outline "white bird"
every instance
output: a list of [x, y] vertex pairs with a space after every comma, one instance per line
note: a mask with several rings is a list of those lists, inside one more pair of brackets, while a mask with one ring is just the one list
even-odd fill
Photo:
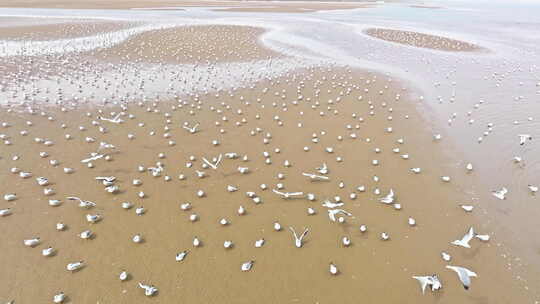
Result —
[[496, 190], [492, 191], [492, 194], [499, 199], [502, 200], [506, 199], [506, 195], [508, 192], [507, 188], [503, 187], [502, 189], [498, 190]]
[[7, 208], [3, 209], [0, 209], [0, 216], [7, 216], [11, 214], [11, 208]]
[[263, 246], [265, 242], [264, 238], [262, 239], [260, 239], [255, 242], [255, 247], [258, 248], [262, 247]]
[[123, 122], [124, 122], [121, 118], [120, 120], [121, 113], [118, 113], [115, 117], [111, 118], [107, 118], [100, 116], [96, 117], [99, 119], [103, 121], [107, 121], [112, 123], [119, 124]]
[[113, 145], [105, 142], [100, 142], [100, 147], [99, 145], [98, 151], [106, 149], [113, 149], [117, 148]]
[[93, 152], [91, 154], [90, 152], [90, 157], [85, 159], [81, 160], [81, 163], [89, 163], [89, 162], [103, 158], [105, 156], [104, 154], [100, 154]]
[[93, 234], [94, 233], [90, 230], [86, 230], [82, 232], [79, 235], [80, 238], [83, 239], [88, 239], [92, 238]]
[[408, 221], [409, 226], [415, 226], [416, 224], [416, 220], [414, 218], [410, 217], [409, 216]]
[[348, 216], [352, 216], [352, 214], [342, 209], [330, 209], [332, 210], [328, 210], [328, 214], [331, 221], [336, 222], [336, 215], [340, 213], [344, 214]]
[[130, 202], [122, 202], [121, 205], [122, 208], [127, 210], [128, 209], [132, 208], [134, 204]]
[[191, 209], [191, 204], [188, 202], [184, 203], [183, 202], [180, 206], [181, 210], [186, 211]]
[[470, 163], [469, 162], [466, 166], [466, 168], [468, 171], [472, 171], [473, 169], [473, 165]]
[[132, 241], [135, 243], [141, 243], [143, 240], [142, 236], [139, 234], [137, 234], [133, 236]]
[[347, 237], [343, 237], [342, 240], [342, 244], [346, 247], [350, 246], [351, 244], [351, 240]]
[[94, 215], [88, 214], [87, 213], [86, 218], [89, 223], [96, 223], [102, 219], [101, 215], [97, 214]]
[[240, 206], [237, 211], [238, 215], [244, 215], [246, 212], [245, 208], [242, 206]]
[[193, 240], [193, 246], [195, 247], [199, 247], [201, 244], [201, 242], [196, 236]]
[[300, 236], [301, 237], [298, 237], [295, 231], [292, 227], [289, 227], [293, 234], [295, 241], [295, 245], [297, 248], [301, 248], [302, 246], [303, 238], [306, 236], [309, 231], [309, 230], [307, 227], [304, 231]]
[[146, 285], [139, 282], [138, 285], [141, 288], [145, 290], [145, 295], [149, 297], [155, 295], [158, 291], [158, 290], [155, 286], [151, 285]]
[[532, 140], [532, 136], [528, 134], [519, 134], [518, 136], [520, 140], [520, 145], [524, 145], [525, 144], [527, 140]]
[[64, 293], [65, 292], [61, 292], [59, 293], [55, 295], [54, 294], [53, 301], [55, 303], [63, 303], [66, 297]]
[[43, 186], [47, 186], [49, 183], [48, 179], [44, 177], [40, 177], [36, 178], [36, 180], [38, 184], [38, 185]]
[[447, 253], [446, 252], [442, 252], [441, 255], [443, 259], [443, 260], [447, 261], [447, 262], [451, 260], [451, 256]]
[[122, 281], [126, 281], [128, 279], [129, 275], [126, 271], [122, 271], [119, 276], [119, 279]]
[[136, 208], [135, 213], [136, 211], [136, 214], [140, 216], [144, 214], [146, 212], [145, 208], [141, 206], [141, 207]]
[[4, 196], [4, 200], [8, 201], [12, 201], [16, 199], [17, 198], [16, 194], [5, 194]]
[[67, 264], [66, 269], [69, 271], [73, 271], [71, 272], [81, 269], [84, 265], [84, 261], [77, 261], [79, 262], [75, 262]]
[[96, 204], [90, 201], [86, 201], [81, 199], [77, 197], [73, 197], [71, 196], [65, 198], [69, 200], [74, 200], [79, 201], [78, 207], [89, 209], [95, 206], [96, 206]]
[[528, 185], [528, 189], [532, 192], [531, 193], [535, 194], [534, 193], [538, 192], [539, 188], [538, 186], [530, 185]]
[[272, 190], [272, 191], [277, 194], [281, 196], [285, 199], [292, 198], [296, 196], [302, 196], [305, 194], [302, 192], [281, 192], [275, 189]]
[[281, 226], [279, 222], [274, 222], [274, 229], [275, 231], [279, 231], [281, 230]]
[[28, 247], [33, 247], [37, 246], [40, 242], [40, 238], [38, 237], [30, 239], [28, 239], [24, 240], [24, 245]]
[[42, 255], [45, 256], [52, 256], [54, 253], [54, 249], [52, 247], [48, 247], [48, 248], [42, 250]]
[[340, 207], [344, 205], [345, 204], [341, 202], [335, 203], [334, 203], [328, 200], [325, 200], [322, 205], [323, 207], [332, 208], [332, 209], [335, 208]]
[[330, 262], [329, 266], [329, 270], [330, 274], [335, 275], [336, 275], [340, 272], [339, 271], [336, 265], [332, 262]]
[[193, 134], [197, 132], [198, 131], [197, 129], [199, 125], [199, 123], [196, 124], [192, 127], [188, 127], [188, 125], [183, 125], [182, 127], [188, 131], [189, 131], [189, 133]]
[[382, 232], [381, 235], [381, 239], [386, 241], [387, 240], [390, 238], [388, 233], [384, 232]]
[[411, 168], [410, 171], [416, 174], [420, 173], [421, 172], [421, 168], [417, 167], [413, 168]]
[[183, 251], [177, 254], [176, 255], [175, 260], [179, 262], [184, 260], [188, 253], [188, 251], [186, 250], [184, 251]]
[[233, 246], [233, 242], [228, 240], [226, 241], [225, 241], [223, 245], [224, 247], [224, 248], [228, 249], [232, 247]]
[[312, 180], [318, 180], [316, 179], [323, 180], [329, 180], [329, 177], [320, 175], [317, 175], [309, 173], [302, 173], [302, 175], [308, 177]]
[[66, 229], [66, 225], [63, 223], [57, 223], [56, 225], [56, 229], [59, 231], [61, 231], [65, 229]]
[[252, 270], [250, 269], [252, 268], [254, 261], [252, 260], [247, 262], [246, 262], [241, 265], [241, 270], [245, 272], [246, 271]]
[[467, 212], [472, 212], [474, 208], [474, 206], [470, 205], [461, 205], [461, 208], [465, 210]]
[[427, 286], [431, 285], [432, 292], [442, 288], [442, 285], [436, 274], [435, 274], [431, 276], [413, 276], [414, 279], [418, 280], [421, 286], [422, 292], [423, 295]]
[[477, 277], [476, 273], [466, 268], [457, 266], [453, 266], [447, 265], [446, 268], [450, 269], [456, 272], [464, 288], [467, 290], [470, 288], [471, 282], [471, 277]]
[[386, 204], [392, 204], [394, 201], [394, 194], [393, 189], [390, 189], [389, 193], [384, 197], [379, 199], [380, 202]]
[[214, 163], [212, 163], [206, 159], [207, 158], [202, 157], [203, 162], [205, 163], [213, 169], [216, 170], [218, 167], [222, 159], [222, 154], [220, 154]]
[[320, 167], [315, 169], [317, 170], [319, 174], [325, 175], [328, 174], [329, 171], [326, 163], [322, 163], [324, 164]]
[[452, 242], [451, 243], [451, 244], [467, 248], [471, 248], [469, 244], [469, 243], [475, 235], [473, 227], [470, 227], [470, 228], [466, 234], [461, 238], [463, 239], [456, 240]]
[[448, 176], [441, 176], [441, 180], [445, 182], [450, 182], [451, 178]]

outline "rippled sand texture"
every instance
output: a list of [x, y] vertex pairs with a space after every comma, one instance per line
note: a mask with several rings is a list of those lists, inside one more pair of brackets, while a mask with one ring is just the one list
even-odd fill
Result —
[[366, 34], [377, 38], [392, 42], [423, 48], [446, 51], [461, 52], [477, 51], [482, 50], [482, 48], [471, 43], [443, 37], [416, 32], [399, 30], [376, 28], [371, 28], [364, 31]]

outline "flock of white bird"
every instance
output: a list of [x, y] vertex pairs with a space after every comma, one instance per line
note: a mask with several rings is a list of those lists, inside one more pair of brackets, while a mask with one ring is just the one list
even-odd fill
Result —
[[[176, 126], [172, 126], [172, 114], [164, 112], [165, 128], [164, 137], [171, 148], [177, 144], [169, 136], [173, 131], [184, 132], [186, 139], [207, 141], [220, 154], [215, 157], [210, 157], [191, 155], [186, 163], [186, 168], [190, 169], [201, 185], [201, 189], [195, 193], [198, 198], [206, 197], [203, 180], [210, 170], [219, 170], [225, 161], [239, 161], [243, 164], [236, 167], [240, 176], [252, 174], [251, 156], [239, 152], [219, 151], [223, 138], [210, 140], [204, 133], [214, 126], [190, 120]], [[301, 191], [287, 191], [283, 181], [286, 175], [279, 172], [276, 183], [260, 184], [260, 191], [272, 193], [272, 199], [320, 201], [331, 224], [341, 224], [354, 217], [353, 213], [345, 209], [346, 202], [339, 196], [328, 199], [320, 199], [317, 194]], [[249, 101], [242, 98], [243, 106], [268, 103], [268, 107], [280, 107], [284, 111], [301, 103], [311, 103], [310, 107], [324, 115], [339, 115], [333, 105], [351, 98], [353, 90], [349, 87], [333, 100], [324, 101], [312, 100], [299, 94], [290, 103], [283, 100], [291, 97], [282, 92], [277, 91], [266, 100]], [[102, 134], [115, 132], [115, 128], [121, 128], [126, 121], [138, 118], [130, 113], [131, 101], [109, 102], [116, 107], [120, 107], [121, 111], [111, 111], [106, 108], [96, 108], [97, 115], [89, 113], [83, 118], [91, 120], [91, 124]], [[114, 161], [112, 152], [121, 151], [135, 157], [137, 151], [88, 136], [83, 141], [93, 147], [86, 158], [80, 160], [81, 164], [90, 169], [100, 166], [100, 162]], [[28, 104], [24, 114], [30, 117], [25, 126], [13, 126], [8, 118], [1, 122], [0, 138], [5, 146], [17, 145], [18, 136], [40, 133], [36, 130], [28, 130], [33, 126], [32, 118], [38, 113], [53, 122], [55, 118], [37, 110], [37, 105]], [[171, 111], [182, 110], [192, 116], [204, 108], [216, 114], [220, 118], [214, 123], [220, 134], [226, 134], [229, 119], [223, 110], [196, 95], [192, 104], [180, 99], [172, 105]], [[52, 208], [62, 206], [62, 194], [57, 193], [46, 176], [33, 176], [31, 168], [22, 169], [17, 166], [6, 168], [12, 175], [25, 179], [34, 178]], [[331, 174], [330, 166], [335, 148], [329, 145], [323, 148], [329, 158], [321, 161], [321, 165], [310, 172], [297, 172], [311, 182], [326, 182], [337, 178]], [[163, 178], [165, 182], [174, 180], [167, 169], [165, 152], [160, 152], [156, 163], [150, 166], [138, 165], [137, 173], [147, 173], [156, 178]], [[101, 214], [90, 212], [99, 204], [79, 197], [76, 192], [64, 197], [86, 211], [85, 219], [88, 224], [95, 224], [107, 220]], [[448, 242], [452, 245], [470, 249], [472, 241], [486, 242], [490, 240], [489, 234], [477, 234], [471, 226], [463, 237]], [[441, 289], [443, 285], [437, 274], [411, 276], [419, 282], [422, 294], [429, 287], [433, 292]], [[94, 176], [106, 192], [114, 196], [122, 192], [118, 178], [114, 176]], [[373, 191], [380, 203], [391, 206], [396, 210], [401, 210], [402, 206], [392, 188], [383, 194], [377, 186]], [[460, 266], [446, 265], [447, 269], [455, 272], [464, 288], [468, 290], [471, 286], [471, 278], [478, 276], [474, 271]], [[297, 230], [290, 225], [293, 246], [301, 249], [310, 229]], [[267, 145], [272, 142], [272, 134], [258, 127], [247, 132], [248, 137], [263, 134], [262, 144]], [[149, 297], [158, 294], [158, 287], [140, 280], [137, 285]], [[146, 209], [131, 202], [121, 202], [121, 208], [135, 211], [136, 216], [144, 216]], [[66, 266], [66, 271], [77, 272], [86, 267], [85, 260], [70, 261]], [[140, 200], [147, 197], [141, 187], [143, 183], [139, 177], [134, 177], [131, 182]], [[30, 248], [38, 247], [44, 241], [36, 235], [22, 241], [23, 245]], [[242, 272], [255, 271], [255, 258], [248, 258], [239, 267]], [[61, 167], [60, 162], [47, 152], [39, 152], [40, 158], [48, 159], [51, 167]], [[246, 191], [246, 196], [256, 205], [262, 203], [262, 196], [254, 191]], [[234, 124], [239, 128], [249, 122], [243, 115], [240, 105], [233, 105], [238, 108], [236, 114], [241, 118]], [[155, 104], [140, 100], [134, 105], [147, 108], [149, 112], [158, 112]], [[46, 148], [56, 144], [52, 140], [35, 136], [34, 141]], [[51, 258], [61, 253], [49, 246], [40, 251], [43, 256]], [[6, 204], [20, 199], [15, 191], [2, 194]], [[191, 252], [186, 249], [174, 254], [176, 262], [183, 262]], [[2, 207], [0, 217], [16, 216], [16, 208]], [[367, 190], [367, 186], [359, 186], [347, 199], [354, 200]], [[509, 189], [504, 188], [492, 192], [494, 197], [505, 200]], [[332, 275], [341, 274], [337, 264], [329, 260], [328, 272]], [[63, 291], [53, 295], [53, 303], [64, 303], [66, 296]], [[93, 239], [94, 233], [88, 229], [77, 234], [82, 239]], [[229, 90], [215, 89], [216, 98], [223, 94], [233, 95], [238, 88]], [[533, 138], [530, 134], [519, 134], [519, 144], [524, 145]], [[349, 236], [339, 236], [343, 247], [349, 247], [353, 242]], [[133, 243], [145, 243], [145, 238], [140, 232], [132, 236]], [[325, 131], [310, 137], [312, 144], [316, 147]], [[271, 152], [263, 152], [264, 165], [272, 165]], [[187, 212], [192, 209], [192, 202], [182, 202], [179, 209]], [[120, 281], [129, 281], [131, 274], [123, 270], [118, 276]], [[378, 234], [383, 242], [391, 240], [388, 232], [381, 230]], [[267, 242], [264, 237], [253, 242], [256, 248], [264, 247]], [[277, 115], [273, 119], [279, 127], [289, 122]], [[235, 246], [233, 240], [225, 240], [222, 245], [226, 249], [231, 249]], [[67, 225], [59, 221], [56, 225], [56, 231], [67, 231]], [[194, 248], [202, 246], [202, 240], [195, 235], [192, 243]], [[307, 216], [317, 215], [316, 207], [307, 207]], [[273, 223], [273, 231], [282, 231], [282, 226], [278, 220]], [[228, 185], [226, 192], [240, 191], [240, 186]], [[198, 213], [191, 213], [188, 219], [193, 222], [199, 222]], [[473, 212], [474, 205], [460, 205], [465, 212]], [[449, 263], [452, 258], [447, 252], [441, 252], [442, 259]], [[76, 169], [63, 167], [64, 174], [76, 174]], [[247, 214], [245, 206], [240, 206], [236, 213], [241, 216]], [[416, 226], [416, 218], [410, 217], [406, 220], [409, 226]], [[371, 111], [365, 115], [375, 115], [373, 101], [368, 100]], [[223, 226], [230, 225], [230, 221], [224, 217], [218, 222]], [[415, 167], [409, 170], [415, 174], [420, 174], [423, 168]], [[16, 94], [31, 95], [22, 86]], [[538, 186], [527, 185], [532, 194], [538, 191]], [[368, 95], [370, 83], [369, 79], [365, 83], [364, 93]], [[451, 182], [451, 176], [440, 176], [442, 182]], [[357, 227], [364, 234], [369, 228], [362, 224]], [[66, 133], [65, 139], [69, 141], [78, 136]], [[287, 160], [282, 164], [286, 168], [292, 167], [292, 161]], [[189, 177], [183, 173], [178, 175], [179, 182]], [[18, 154], [10, 159], [21, 165]], [[127, 137], [131, 141], [138, 139], [131, 132]], [[441, 134], [434, 134], [434, 142], [442, 139]], [[309, 152], [313, 147], [305, 145], [302, 152]], [[320, 89], [315, 85], [315, 97], [319, 97]], [[83, 135], [87, 128], [81, 125], [78, 129]], [[466, 171], [473, 171], [473, 165], [466, 164]], [[232, 106], [222, 103], [223, 109], [230, 110]], [[352, 131], [350, 138], [354, 140], [359, 136]], [[401, 154], [400, 159], [409, 159], [409, 154]], [[16, 113], [18, 109], [8, 109], [7, 114]], [[342, 180], [337, 186], [341, 189], [346, 186]], [[338, 155], [334, 160], [339, 163], [344, 160]], [[363, 118], [352, 114], [357, 121], [362, 122]], [[378, 166], [379, 160], [372, 160], [371, 165]], [[304, 84], [302, 80], [298, 85], [298, 93]], [[361, 95], [355, 97], [356, 101], [363, 102]], [[275, 148], [274, 153], [278, 154], [282, 152], [280, 148]], [[354, 130], [354, 126], [346, 125], [347, 130]], [[327, 73], [336, 73], [332, 68], [328, 68]], [[269, 92], [273, 88], [264, 88], [263, 93]], [[389, 126], [385, 131], [389, 133], [394, 132]], [[10, 131], [22, 128], [18, 134]], [[157, 135], [155, 131], [150, 131], [149, 136]], [[400, 138], [397, 143], [404, 144], [404, 139]], [[375, 182], [379, 181], [378, 176], [372, 176]], [[276, 83], [278, 77], [268, 79]], [[393, 109], [386, 108], [390, 116]], [[258, 113], [253, 120], [261, 119]], [[62, 123], [62, 129], [67, 129], [67, 125]], [[398, 147], [393, 153], [401, 153]], [[145, 123], [141, 121], [138, 126], [142, 127]], [[272, 97], [283, 102], [272, 101]], [[386, 102], [382, 101], [382, 107], [386, 107]], [[328, 80], [325, 75], [320, 81]], [[71, 110], [62, 108], [63, 113]], [[374, 153], [382, 151], [378, 147]], [[514, 161], [521, 162], [517, 156]], [[394, 99], [399, 100], [399, 93]], [[336, 140], [343, 141], [341, 136]], [[309, 72], [317, 71], [312, 68]]]

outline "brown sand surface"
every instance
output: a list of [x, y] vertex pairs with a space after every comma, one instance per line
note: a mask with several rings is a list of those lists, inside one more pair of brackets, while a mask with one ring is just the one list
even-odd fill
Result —
[[132, 0], [106, 1], [102, 0], [88, 1], [44, 0], [46, 1], [26, 0], [5, 0], [0, 3], [0, 7], [28, 7], [51, 8], [91, 9], [119, 9], [142, 8], [151, 8], [162, 9], [162, 7], [203, 7], [244, 7], [248, 6], [252, 10], [255, 5], [261, 11], [306, 12], [318, 10], [330, 10], [362, 8], [372, 4], [353, 2], [321, 2], [299, 1], [203, 1], [187, 1], [179, 0], [175, 1], [167, 0], [152, 0], [148, 1]]
[[[64, 112], [56, 108], [44, 108], [33, 115], [17, 112], [0, 111], [0, 121], [10, 123], [0, 131], [6, 135], [0, 155], [0, 170], [3, 175], [3, 193], [17, 193], [17, 201], [0, 201], [0, 208], [10, 208], [14, 214], [1, 218], [3, 257], [0, 261], [0, 294], [19, 303], [48, 303], [54, 294], [64, 290], [72, 303], [172, 303], [181, 300], [188, 303], [357, 303], [358, 299], [370, 303], [525, 303], [525, 297], [507, 270], [494, 242], [471, 241], [472, 250], [451, 246], [448, 242], [461, 237], [471, 225], [480, 233], [490, 231], [475, 215], [465, 214], [458, 204], [468, 199], [465, 187], [475, 177], [456, 170], [448, 150], [433, 142], [432, 135], [400, 83], [378, 74], [325, 68], [300, 71], [247, 88], [197, 96], [186, 96], [177, 101], [77, 108]], [[441, 250], [453, 255], [452, 264], [468, 267], [479, 273], [468, 292], [464, 290], [454, 273], [444, 268]], [[354, 214], [342, 224], [330, 222], [322, 202], [340, 195], [345, 204], [342, 208]], [[441, 291], [422, 296], [418, 283], [410, 276], [438, 273], [444, 285]], [[79, 161], [98, 149], [100, 140], [114, 144], [110, 162], [103, 159], [92, 162], [95, 168], [88, 168]], [[271, 189], [283, 182], [285, 191], [314, 193], [318, 199], [312, 202], [305, 199], [283, 199], [269, 190], [259, 189], [262, 182]], [[237, 152], [241, 159], [224, 159], [216, 170], [202, 168], [202, 157], [211, 158], [226, 152]], [[330, 181], [309, 181], [301, 172], [314, 172], [323, 162], [328, 164]], [[302, 248], [295, 248], [288, 226], [311, 229]], [[111, 194], [104, 191], [96, 176], [117, 176], [120, 193]], [[377, 202], [390, 188], [394, 189], [402, 210]], [[145, 297], [136, 285], [139, 281], [157, 286], [160, 292], [155, 299]], [[34, 180], [39, 176], [47, 176], [56, 194], [47, 197]], [[71, 195], [95, 202], [97, 206], [87, 211], [64, 198]], [[138, 170], [137, 166], [154, 167], [157, 162], [163, 162], [164, 170], [160, 178]], [[119, 206], [124, 200], [145, 207], [147, 211], [142, 217]], [[66, 263], [84, 259], [86, 267], [74, 273], [65, 270]], [[116, 124], [98, 120], [98, 116], [112, 117], [121, 110], [124, 123]], [[39, 236], [42, 243], [34, 249], [23, 246], [23, 240]], [[191, 134], [180, 126], [185, 122], [200, 124], [199, 132]], [[95, 239], [83, 240], [76, 235], [87, 228], [95, 232]], [[96, 224], [86, 223], [85, 214], [100, 214], [104, 218]], [[23, 179], [9, 171], [15, 167], [33, 174], [31, 178]], [[40, 251], [48, 246], [58, 249], [54, 257], [42, 257]], [[251, 272], [240, 272], [240, 265], [249, 260], [256, 261]], [[334, 262], [341, 271], [336, 277], [328, 273], [329, 262]], [[175, 254], [184, 250], [190, 250], [184, 262], [175, 262]], [[263, 203], [254, 204], [245, 191], [255, 191]], [[124, 269], [132, 275], [130, 280], [122, 283], [117, 276]], [[135, 244], [130, 239], [137, 233], [144, 235], [144, 244]], [[48, 199], [60, 199], [64, 203], [57, 207], [48, 206]], [[50, 140], [55, 144], [47, 146], [35, 142], [35, 137]], [[452, 175], [457, 182], [443, 183], [440, 175]], [[254, 248], [254, 241], [261, 238], [267, 240], [263, 248]], [[222, 245], [225, 240], [232, 240], [236, 246], [226, 251]], [[69, 225], [66, 231], [55, 231], [57, 221]], [[340, 241], [344, 235], [352, 240], [352, 246], [344, 247]], [[196, 236], [202, 240], [202, 247], [194, 248], [191, 241]], [[182, 211], [178, 205], [191, 201], [192, 210]], [[424, 168], [421, 174], [412, 174], [408, 169], [418, 166]], [[264, 163], [263, 151], [270, 152], [271, 165]], [[272, 226], [276, 220], [284, 227], [282, 231], [273, 231]], [[239, 166], [248, 167], [250, 172], [244, 175], [236, 171]], [[414, 217], [418, 224], [411, 228], [407, 223], [408, 217]], [[240, 217], [236, 212], [241, 204], [248, 213]], [[201, 219], [190, 223], [188, 215], [196, 213]], [[381, 232], [389, 233], [390, 241], [379, 240]], [[362, 234], [357, 228], [362, 224], [368, 225], [368, 232]], [[224, 227], [219, 224], [220, 218], [227, 218], [231, 223]], [[237, 192], [227, 192], [227, 184], [239, 187]], [[142, 186], [132, 186], [131, 180], [142, 179]], [[202, 199], [195, 195], [200, 188], [207, 194]], [[198, 178], [195, 170], [205, 171], [207, 177]], [[307, 215], [307, 207], [315, 208], [316, 215]], [[46, 151], [50, 156], [41, 159], [39, 151]], [[61, 162], [57, 167], [49, 163], [53, 158]], [[75, 169], [71, 175], [63, 172], [66, 167]], [[356, 190], [359, 185], [366, 186], [366, 193]], [[334, 153], [325, 152], [325, 147], [334, 147]], [[145, 191], [145, 198], [138, 198], [138, 191]], [[358, 198], [350, 200], [349, 193], [356, 193]], [[374, 158], [381, 162], [378, 166], [371, 165]], [[382, 195], [374, 195], [375, 188], [380, 188]], [[186, 180], [178, 180], [178, 174], [185, 174]], [[88, 143], [86, 137], [95, 138], [96, 142]], [[278, 172], [286, 176], [281, 180], [277, 179]], [[216, 146], [211, 143], [215, 138], [221, 143]], [[505, 287], [493, 290], [494, 284]]]
[[111, 48], [98, 50], [92, 53], [98, 60], [134, 62], [175, 63], [202, 63], [206, 64], [218, 62], [246, 61], [264, 59], [281, 55], [261, 45], [258, 38], [265, 30], [261, 28], [237, 26], [223, 26], [209, 25], [207, 26], [191, 26], [171, 28], [151, 31], [136, 35], [124, 42]]
[[26, 23], [33, 23], [37, 21], [32, 18], [22, 18], [23, 20], [13, 23], [14, 25], [8, 27], [4, 26], [1, 31], [0, 38], [8, 40], [48, 40], [72, 38], [95, 35], [120, 30], [129, 27], [131, 24], [127, 22], [113, 22], [89, 20], [82, 20], [62, 19], [55, 23], [47, 24], [39, 24], [21, 25], [24, 20], [31, 19]]
[[484, 50], [484, 49], [474, 44], [444, 37], [420, 33], [416, 32], [399, 30], [378, 28], [371, 28], [364, 31], [367, 35], [380, 39], [392, 42], [423, 48], [445, 51], [460, 52], [467, 52]]

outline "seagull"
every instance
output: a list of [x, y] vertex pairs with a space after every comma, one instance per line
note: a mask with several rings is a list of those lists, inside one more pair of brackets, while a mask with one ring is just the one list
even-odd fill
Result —
[[447, 265], [446, 268], [450, 269], [456, 272], [465, 289], [468, 290], [470, 286], [471, 282], [471, 277], [477, 277], [476, 273], [466, 268], [457, 266], [453, 266]]
[[158, 290], [155, 286], [151, 285], [146, 285], [140, 282], [139, 281], [138, 286], [141, 288], [145, 290], [145, 295], [149, 297], [155, 295]]
[[40, 238], [39, 237], [35, 237], [37, 238], [28, 239], [23, 242], [25, 246], [29, 247], [33, 247], [37, 246], [40, 242]]
[[263, 246], [265, 242], [264, 238], [262, 239], [260, 239], [255, 242], [255, 247], [258, 248], [262, 247]]
[[520, 140], [520, 145], [524, 145], [525, 144], [527, 140], [532, 140], [532, 136], [528, 134], [519, 134], [518, 136]]
[[77, 261], [79, 262], [75, 262], [67, 264], [66, 268], [68, 271], [72, 271], [72, 272], [82, 268], [84, 265], [84, 261]]
[[443, 260], [447, 261], [447, 262], [451, 260], [451, 256], [447, 253], [446, 252], [442, 252], [441, 255], [443, 259]]
[[197, 129], [199, 125], [199, 123], [195, 124], [193, 127], [189, 127], [186, 125], [181, 126], [192, 134], [196, 133], [198, 131]]
[[474, 206], [470, 205], [461, 205], [461, 208], [465, 210], [467, 212], [472, 212], [474, 208]]
[[42, 255], [45, 256], [52, 256], [54, 253], [54, 249], [52, 247], [48, 247], [48, 248], [42, 250]]
[[416, 174], [420, 173], [421, 172], [421, 168], [417, 167], [413, 168], [411, 168], [410, 171]]
[[216, 170], [222, 159], [222, 154], [219, 154], [218, 158], [217, 159], [214, 163], [212, 163], [206, 159], [207, 158], [202, 157], [203, 162], [204, 162], [213, 169]]
[[81, 239], [89, 239], [91, 238], [93, 234], [91, 230], [86, 230], [82, 232], [79, 235]]
[[120, 120], [121, 113], [118, 113], [116, 116], [111, 119], [112, 118], [105, 118], [101, 116], [98, 116], [97, 118], [103, 121], [107, 121], [112, 123], [119, 124], [123, 122], [124, 122], [121, 118]]
[[345, 204], [341, 202], [337, 203], [334, 203], [328, 200], [325, 200], [322, 205], [324, 207], [331, 208], [335, 208], [340, 207], [344, 205]]
[[431, 285], [432, 292], [442, 288], [442, 285], [436, 274], [435, 274], [431, 276], [415, 276], [411, 277], [419, 281], [420, 285], [421, 285], [422, 293], [423, 295], [425, 292], [425, 290], [428, 285]]
[[539, 188], [538, 186], [530, 185], [528, 185], [528, 189], [532, 192], [531, 193], [535, 194], [534, 193], [538, 192]]
[[272, 191], [277, 194], [281, 196], [285, 199], [292, 198], [295, 196], [302, 196], [305, 194], [302, 192], [281, 192], [275, 189], [272, 190]]
[[281, 226], [279, 222], [274, 222], [274, 229], [275, 231], [279, 231], [281, 230]]
[[122, 271], [119, 276], [119, 279], [122, 281], [126, 281], [128, 279], [129, 275], [126, 271]]
[[17, 198], [16, 194], [5, 194], [4, 196], [4, 200], [8, 201], [12, 201], [16, 199]]
[[329, 177], [325, 176], [317, 175], [309, 173], [302, 173], [302, 175], [308, 177], [312, 180], [318, 180], [316, 179], [323, 180], [329, 180]]
[[100, 154], [93, 152], [91, 154], [90, 152], [90, 157], [85, 159], [81, 160], [81, 163], [89, 163], [89, 162], [103, 158], [105, 156], [104, 154]]
[[116, 178], [115, 176], [109, 176], [107, 177], [99, 176], [94, 178], [96, 179], [94, 180], [102, 181], [102, 183], [106, 186], [110, 186], [115, 182]]
[[332, 262], [330, 262], [329, 267], [329, 271], [332, 275], [336, 275], [340, 272], [339, 271], [336, 265]]
[[489, 241], [490, 237], [490, 236], [486, 234], [486, 235], [475, 234], [475, 238], [477, 238], [483, 241]]
[[99, 145], [98, 151], [108, 149], [113, 149], [117, 148], [113, 145], [105, 142], [100, 142], [100, 147]]
[[380, 202], [386, 204], [392, 204], [394, 201], [394, 194], [393, 189], [390, 189], [389, 194], [384, 197], [379, 199]]
[[474, 227], [470, 227], [469, 231], [462, 237], [462, 239], [451, 242], [451, 244], [467, 248], [471, 248], [469, 244], [469, 243], [475, 235], [473, 228]]
[[94, 215], [88, 214], [87, 213], [86, 218], [89, 223], [96, 223], [102, 219], [101, 215], [97, 214]]
[[7, 216], [11, 214], [11, 208], [7, 208], [3, 209], [0, 209], [0, 216]]
[[54, 295], [53, 300], [54, 303], [63, 303], [66, 297], [64, 293], [65, 292], [61, 292], [58, 294]]
[[254, 262], [255, 261], [251, 260], [247, 262], [246, 262], [241, 265], [241, 270], [245, 272], [251, 270], [252, 267]]
[[492, 194], [499, 199], [502, 200], [506, 199], [506, 196], [505, 196], [508, 192], [507, 188], [503, 187], [502, 189], [498, 190], [492, 191]]
[[332, 210], [328, 210], [328, 214], [331, 221], [332, 220], [334, 222], [336, 221], [336, 217], [335, 216], [340, 213], [342, 213], [348, 216], [352, 216], [352, 214], [342, 209], [330, 209]]
[[307, 234], [309, 231], [309, 229], [307, 227], [304, 231], [300, 236], [301, 237], [298, 237], [295, 231], [292, 227], [289, 227], [289, 228], [292, 232], [295, 239], [295, 245], [297, 248], [301, 248], [302, 247], [302, 243], [303, 239]]
[[177, 254], [175, 259], [179, 262], [184, 260], [188, 253], [188, 251], [186, 250], [184, 251], [183, 251]]
[[329, 171], [326, 163], [322, 163], [324, 164], [320, 167], [315, 169], [317, 170], [319, 174], [325, 175], [328, 174]]

